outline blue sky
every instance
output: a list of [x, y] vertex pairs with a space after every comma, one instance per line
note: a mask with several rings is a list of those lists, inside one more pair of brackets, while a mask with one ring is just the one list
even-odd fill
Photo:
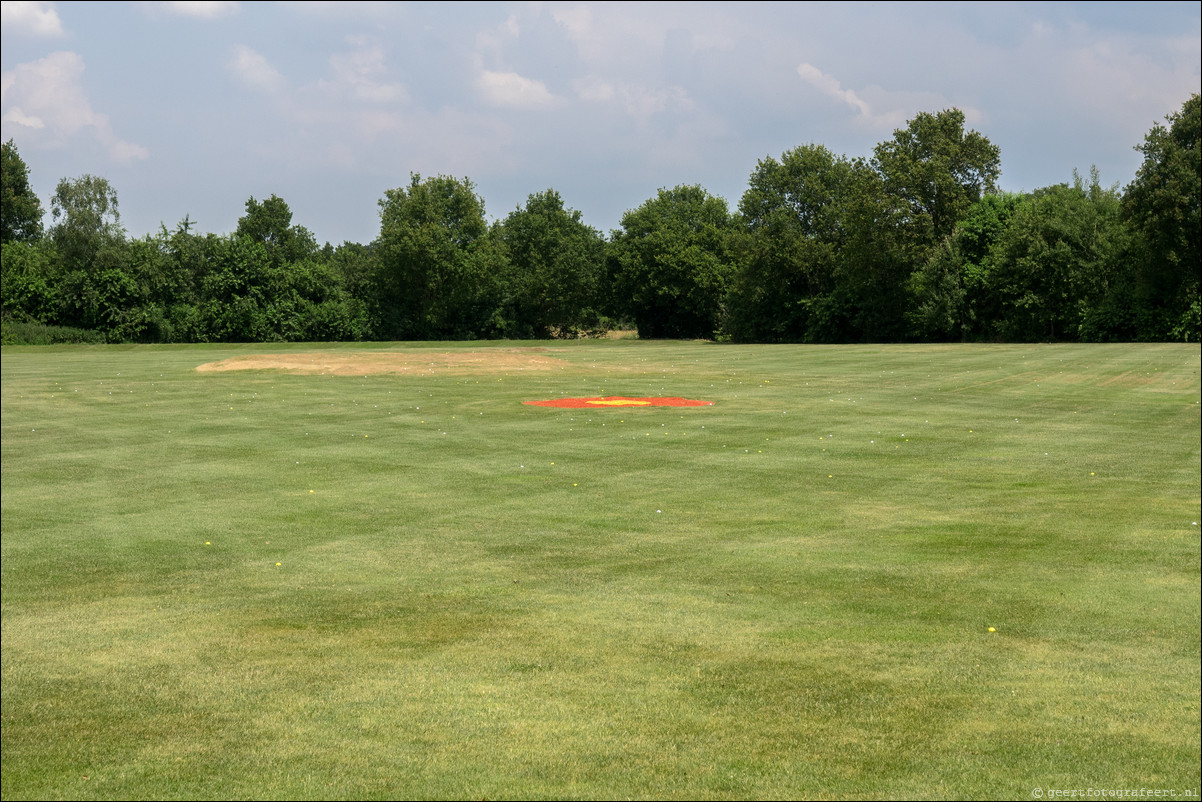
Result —
[[410, 172], [472, 179], [491, 218], [502, 218], [535, 193], [551, 187], [592, 226], [606, 233], [660, 188], [697, 183], [735, 208], [758, 161], [813, 142], [847, 156], [864, 156], [919, 112], [956, 107], [1001, 150], [1003, 189], [1021, 191], [1064, 182], [1096, 165], [1105, 185], [1131, 182], [1142, 156], [1134, 150], [1149, 129], [1200, 90], [1200, 3], [528, 3], [4, 2], [2, 25], [2, 140], [14, 140], [45, 207], [58, 180], [90, 173], [108, 178], [119, 194], [123, 225], [136, 238], [190, 216], [203, 232], [231, 233], [249, 198], [279, 195], [320, 242], [370, 242], [379, 232], [378, 201], [386, 190], [408, 184]]

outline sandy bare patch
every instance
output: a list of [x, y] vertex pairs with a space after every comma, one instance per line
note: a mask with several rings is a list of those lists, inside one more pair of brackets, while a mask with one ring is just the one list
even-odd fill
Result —
[[518, 371], [544, 371], [563, 368], [571, 365], [567, 361], [546, 355], [546, 348], [496, 348], [477, 351], [452, 351], [442, 352], [435, 350], [371, 352], [317, 352], [286, 354], [261, 354], [241, 356], [201, 365], [195, 369], [200, 372], [216, 372], [242, 370], [272, 370], [298, 374], [323, 375], [345, 375], [392, 374], [415, 375], [450, 374], [491, 374]]

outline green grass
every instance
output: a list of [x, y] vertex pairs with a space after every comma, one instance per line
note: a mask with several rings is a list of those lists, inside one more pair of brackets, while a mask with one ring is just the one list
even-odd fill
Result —
[[[195, 373], [197, 364], [244, 354], [323, 349], [481, 349], [515, 344], [367, 346], [6, 346], [2, 352], [2, 793], [7, 798], [1031, 798], [1032, 789], [1198, 789], [1200, 773], [1200, 355], [1197, 345], [793, 347], [617, 340], [556, 344], [564, 370], [467, 375], [332, 377], [263, 372]], [[570, 410], [525, 406], [520, 402], [563, 395], [677, 395], [714, 401], [704, 408]]]

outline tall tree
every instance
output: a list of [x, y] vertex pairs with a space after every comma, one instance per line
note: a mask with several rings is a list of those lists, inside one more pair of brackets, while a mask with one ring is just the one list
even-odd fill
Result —
[[918, 114], [905, 129], [896, 130], [892, 139], [878, 144], [875, 150], [874, 164], [884, 179], [886, 192], [899, 200], [907, 211], [903, 225], [911, 263], [916, 266], [923, 263], [933, 248], [953, 231], [955, 225], [984, 194], [996, 191], [996, 182], [1000, 174], [1000, 150], [983, 135], [974, 130], [964, 131], [965, 116], [961, 110], [953, 108], [933, 114], [925, 112]]
[[914, 334], [924, 340], [973, 340], [984, 336], [986, 329], [1000, 314], [995, 297], [987, 291], [992, 265], [990, 255], [993, 245], [1006, 229], [1015, 210], [1024, 200], [1023, 196], [1013, 193], [986, 194], [968, 210], [964, 218], [958, 222], [952, 235], [944, 239], [921, 266], [910, 275], [907, 287], [910, 298], [907, 314]]
[[740, 268], [727, 303], [727, 327], [735, 339], [812, 342], [897, 339], [903, 334], [903, 302], [894, 237], [896, 210], [878, 175], [866, 161], [835, 155], [820, 145], [807, 145], [784, 153], [779, 161], [770, 158], [759, 162], [739, 206], [745, 234], [740, 239]]
[[1105, 339], [1122, 336], [1125, 323], [1110, 312], [1100, 313], [1120, 284], [1127, 250], [1127, 229], [1119, 220], [1120, 200], [1117, 188], [1102, 188], [1095, 168], [1088, 186], [1076, 174], [1072, 185], [1062, 184], [1040, 189], [1023, 198], [990, 250], [986, 292], [994, 297], [1000, 314], [988, 323], [993, 335], [1007, 341]]
[[739, 341], [807, 342], [828, 339], [831, 319], [837, 305], [836, 264], [848, 233], [843, 206], [857, 164], [818, 145], [807, 145], [783, 153], [780, 160], [769, 158], [759, 161], [738, 208], [745, 233], [739, 240], [739, 267], [726, 302], [726, 332]]
[[485, 337], [497, 334], [496, 303], [497, 275], [500, 268], [500, 255], [489, 236], [482, 201], [470, 180], [441, 176], [424, 179], [414, 172], [408, 186], [387, 191], [380, 201], [381, 231], [376, 243], [376, 301], [382, 336], [390, 338], [435, 339]]
[[513, 211], [496, 228], [504, 248], [508, 265], [505, 284], [507, 335], [517, 337], [575, 336], [599, 325], [600, 294], [605, 272], [605, 240], [599, 232], [584, 224], [580, 211], [566, 209], [560, 196], [554, 189], [528, 196], [525, 207]]
[[105, 178], [85, 175], [77, 179], [60, 181], [51, 202], [52, 225], [47, 233], [57, 253], [62, 322], [70, 326], [103, 331], [117, 327], [121, 312], [138, 294], [135, 284], [125, 272], [127, 258], [124, 230], [121, 226], [116, 191]]
[[51, 202], [51, 215], [53, 222], [48, 233], [69, 269], [88, 270], [102, 248], [123, 243], [125, 233], [120, 223], [117, 192], [106, 179], [86, 174], [75, 180], [64, 179], [59, 182]]
[[655, 197], [623, 215], [620, 229], [611, 234], [611, 257], [614, 263], [614, 292], [619, 314], [630, 314], [637, 326], [641, 337], [710, 338], [719, 329], [721, 306], [734, 268], [728, 250], [734, 225], [725, 200], [710, 194], [700, 187], [681, 185], [671, 190], [660, 189]]
[[1156, 123], [1138, 148], [1144, 155], [1144, 160], [1133, 182], [1127, 187], [1123, 200], [1123, 215], [1141, 235], [1143, 251], [1138, 270], [1137, 293], [1147, 319], [1142, 326], [1145, 336], [1199, 341], [1202, 325], [1202, 305], [1199, 300], [1202, 283], [1202, 141], [1202, 101], [1197, 93], [1190, 97], [1179, 111], [1167, 116], [1168, 127]]
[[253, 196], [246, 203], [246, 214], [238, 220], [235, 236], [245, 236], [265, 246], [269, 255], [278, 263], [295, 262], [313, 255], [317, 250], [315, 239], [311, 232], [299, 225], [292, 225], [292, 213], [287, 202], [273, 194], [267, 199], [259, 203]]
[[[375, 249], [372, 244], [365, 245], [348, 241], [335, 248], [327, 244], [323, 250], [323, 258], [338, 277], [340, 284], [350, 298], [360, 305], [371, 304], [373, 297], [373, 282], [376, 271], [376, 258]], [[370, 336], [364, 328], [364, 338]]]
[[281, 296], [278, 278], [281, 272], [274, 264], [265, 244], [246, 236], [233, 235], [225, 237], [210, 237], [205, 240], [207, 269], [201, 281], [195, 326], [200, 339], [207, 341], [238, 342], [256, 342], [284, 340], [274, 306]]
[[20, 156], [12, 139], [4, 143], [0, 152], [0, 243], [25, 242], [40, 239], [42, 232], [42, 205], [29, 183], [27, 166]]

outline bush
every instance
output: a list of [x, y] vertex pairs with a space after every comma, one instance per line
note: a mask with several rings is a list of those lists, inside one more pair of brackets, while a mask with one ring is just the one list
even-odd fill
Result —
[[33, 322], [2, 321], [0, 325], [0, 343], [7, 345], [94, 344], [106, 343], [106, 338], [101, 332], [62, 326], [54, 326]]

